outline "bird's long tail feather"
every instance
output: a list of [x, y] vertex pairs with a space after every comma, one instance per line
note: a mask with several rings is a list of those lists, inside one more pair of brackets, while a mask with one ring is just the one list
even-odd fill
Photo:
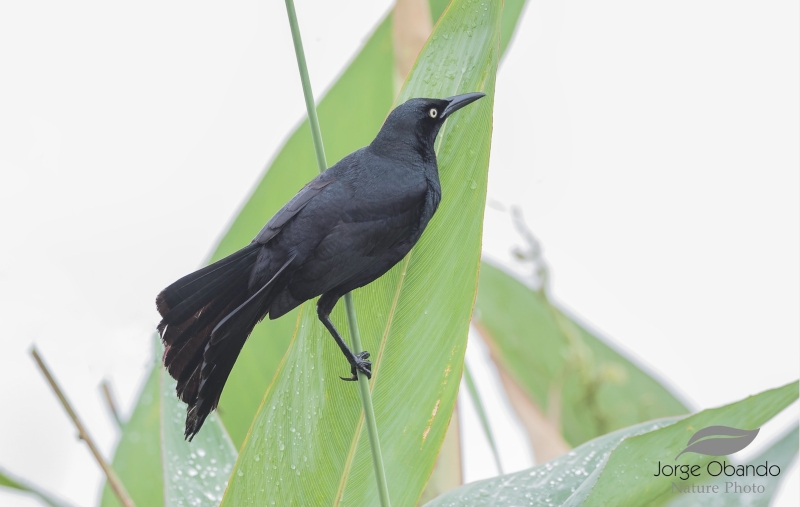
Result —
[[165, 347], [163, 362], [171, 376], [177, 380], [177, 396], [188, 405], [185, 434], [190, 441], [200, 429], [209, 413], [216, 408], [224, 385], [243, 346], [252, 329], [267, 313], [272, 292], [268, 286], [275, 277], [256, 291], [249, 289], [250, 279], [261, 245], [251, 244], [228, 257], [184, 277], [167, 287], [157, 296], [156, 303], [162, 318], [158, 329]]

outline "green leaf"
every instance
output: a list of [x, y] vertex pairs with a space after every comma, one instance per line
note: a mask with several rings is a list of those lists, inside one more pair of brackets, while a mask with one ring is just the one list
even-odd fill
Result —
[[489, 345], [494, 361], [523, 388], [533, 403], [558, 424], [567, 442], [574, 446], [614, 430], [652, 419], [687, 413], [687, 407], [656, 379], [587, 330], [549, 302], [545, 294], [533, 290], [489, 263], [483, 262], [474, 320], [479, 333]]
[[[390, 13], [378, 26], [359, 53], [317, 106], [328, 163], [334, 163], [349, 153], [370, 143], [394, 103], [392, 34]], [[297, 322], [297, 310], [275, 321], [266, 320], [257, 326], [244, 346], [222, 393], [218, 413], [237, 448], [241, 446], [264, 395], [288, 347]], [[318, 173], [308, 121], [304, 120], [288, 139], [222, 238], [211, 259], [218, 260], [248, 244], [270, 217], [302, 187]], [[506, 0], [501, 25], [501, 49], [505, 50], [511, 39], [526, 0]], [[438, 20], [447, 4], [447, 0], [431, 0], [432, 19]]]
[[[353, 293], [361, 334], [373, 360], [372, 392], [393, 505], [415, 505], [431, 472], [449, 421], [458, 389], [472, 305], [476, 288], [491, 132], [492, 105], [499, 44], [500, 2], [480, 3], [456, 0], [448, 7], [418, 59], [399, 101], [415, 96], [443, 97], [470, 91], [484, 91], [488, 96], [449, 119], [439, 136], [438, 158], [443, 190], [442, 205], [417, 246], [402, 262], [379, 280]], [[368, 442], [363, 426], [361, 404], [354, 385], [337, 379], [350, 369], [329, 334], [317, 320], [313, 302], [301, 306], [298, 332], [267, 394], [238, 459], [222, 505], [236, 505], [247, 502], [264, 505], [377, 505], [378, 501]], [[332, 317], [339, 330], [348, 329], [340, 305]]]
[[[798, 382], [787, 385], [720, 408], [710, 409], [682, 419], [675, 417], [643, 423], [596, 438], [551, 461], [527, 470], [465, 485], [430, 502], [427, 507], [508, 507], [521, 505], [538, 506], [624, 506], [628, 507], [651, 506], [670, 497], [674, 477], [654, 476], [658, 462], [675, 465], [674, 457], [682, 450], [693, 433], [699, 429], [716, 424], [723, 424], [741, 428], [756, 428], [770, 419], [798, 398]], [[704, 459], [697, 455], [686, 455], [677, 464], [689, 466], [704, 463]]]
[[52, 495], [48, 493], [41, 488], [35, 485], [29, 483], [25, 480], [13, 477], [10, 473], [0, 469], [0, 487], [4, 487], [28, 493], [40, 499], [43, 504], [53, 507], [69, 507], [69, 504], [57, 499]]
[[[164, 506], [163, 470], [161, 458], [160, 417], [160, 382], [162, 369], [159, 364], [154, 363], [151, 371], [143, 387], [131, 416], [122, 428], [122, 434], [114, 455], [112, 466], [134, 502], [138, 506]], [[107, 483], [104, 488], [100, 506], [105, 507], [117, 507], [121, 505]]]
[[782, 475], [758, 478], [758, 483], [766, 488], [764, 493], [746, 493], [705, 495], [687, 494], [679, 495], [672, 501], [666, 504], [669, 507], [686, 507], [702, 505], [706, 507], [768, 507], [772, 499], [779, 489], [779, 485], [798, 453], [798, 446], [800, 442], [798, 438], [798, 425], [796, 424], [766, 450], [746, 463], [746, 465], [759, 466], [767, 462], [771, 465], [779, 465]]
[[163, 413], [161, 418], [162, 438], [162, 452], [164, 467], [164, 482], [165, 506], [217, 507], [221, 500], [237, 456], [236, 450], [217, 416], [212, 413], [207, 419], [201, 430], [190, 443], [184, 440], [184, 424], [186, 413], [186, 404], [179, 400], [175, 393], [176, 381], [168, 376], [163, 374], [161, 400]]
[[565, 505], [577, 489], [590, 486], [608, 454], [622, 442], [625, 438], [661, 428], [675, 422], [676, 417], [658, 421], [643, 423], [611, 433], [590, 441], [565, 454], [546, 463], [529, 469], [468, 484], [451, 491], [429, 503], [424, 507], [509, 507], [523, 505], [535, 507], [552, 507]]
[[[527, 0], [505, 0], [503, 4], [503, 10], [500, 29], [500, 54], [502, 59], [516, 32], [516, 27], [524, 9], [527, 4]], [[431, 2], [432, 8], [434, 4], [440, 2]]]
[[[660, 497], [669, 496], [671, 483], [668, 478], [653, 476], [656, 462], [660, 461], [673, 464], [676, 456], [685, 448], [686, 443], [697, 430], [714, 425], [724, 425], [739, 428], [758, 428], [798, 398], [798, 383], [794, 382], [781, 388], [771, 390], [725, 407], [707, 410], [662, 430], [626, 440], [612, 453], [605, 468], [584, 504], [589, 507], [596, 505], [648, 505]], [[696, 454], [684, 454], [680, 460], [681, 464], [703, 463], [709, 459]], [[642, 480], [631, 483], [624, 478], [641, 476]]]

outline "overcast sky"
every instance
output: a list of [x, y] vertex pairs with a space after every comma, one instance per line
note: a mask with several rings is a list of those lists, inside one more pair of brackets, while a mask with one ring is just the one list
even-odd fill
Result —
[[[543, 246], [556, 300], [664, 379], [698, 409], [728, 403], [796, 379], [800, 373], [800, 164], [798, 3], [782, 1], [676, 0], [670, 2], [531, 0], [498, 76], [488, 198], [502, 206], [518, 205]], [[199, 266], [271, 158], [305, 111], [283, 1], [141, 1], [128, 3], [31, 1], [0, 4], [0, 324], [0, 466], [37, 482], [82, 507], [96, 504], [102, 477], [27, 355], [35, 341], [109, 457], [117, 436], [97, 390], [101, 379], [110, 378], [127, 413], [145, 374], [155, 322], [154, 295], [168, 283]], [[388, 1], [297, 1], [314, 91], [321, 96], [392, 4]], [[501, 397], [493, 396], [493, 372], [475, 343], [467, 354], [497, 415], [492, 418], [507, 471], [530, 466], [531, 459]], [[521, 242], [506, 213], [491, 208], [485, 217], [485, 254], [515, 270], [509, 251]], [[465, 401], [466, 478], [471, 481], [494, 473], [474, 415]], [[800, 504], [796, 465], [779, 505]], [[799, 416], [796, 404], [779, 422], [763, 429], [764, 443]], [[0, 504], [13, 507], [37, 504], [20, 496], [0, 491]]]

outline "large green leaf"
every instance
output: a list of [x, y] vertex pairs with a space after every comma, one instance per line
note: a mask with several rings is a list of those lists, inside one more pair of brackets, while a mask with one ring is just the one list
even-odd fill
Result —
[[[394, 103], [392, 34], [390, 13], [379, 25], [359, 53], [317, 106], [328, 162], [333, 163], [351, 152], [370, 143]], [[265, 392], [287, 349], [297, 321], [297, 312], [293, 311], [280, 319], [273, 321], [266, 320], [257, 326], [246, 343], [227, 382], [220, 401], [219, 415], [237, 448], [242, 443]], [[270, 217], [304, 185], [316, 175], [318, 171], [308, 123], [306, 119], [291, 135], [251, 194], [215, 250], [210, 261], [217, 260], [248, 244]], [[501, 52], [508, 47], [526, 0], [506, 0], [502, 17], [500, 38]], [[431, 19], [439, 19], [448, 0], [431, 0]]]
[[16, 478], [4, 470], [0, 469], [0, 488], [7, 488], [26, 493], [38, 498], [44, 504], [53, 507], [68, 507], [69, 504], [58, 499], [41, 488], [22, 479]]
[[[794, 382], [723, 407], [704, 411], [683, 419], [675, 417], [643, 423], [596, 438], [558, 458], [530, 469], [462, 486], [430, 502], [427, 507], [507, 507], [523, 505], [548, 507], [607, 506], [642, 507], [655, 505], [673, 497], [672, 482], [680, 480], [673, 477], [655, 476], [655, 470], [659, 462], [671, 465], [698, 465], [710, 461], [705, 457], [695, 454], [684, 454], [676, 464], [675, 458], [684, 448], [690, 437], [699, 429], [714, 425], [723, 425], [741, 428], [758, 428], [798, 398], [798, 383]], [[765, 479], [764, 483], [773, 493], [776, 486], [775, 481]], [[762, 482], [759, 477], [747, 477], [748, 482]], [[712, 481], [723, 484], [729, 478], [721, 477]], [[703, 477], [708, 478], [705, 467], [701, 466]]]
[[[413, 96], [443, 97], [470, 91], [484, 91], [488, 96], [449, 119], [439, 136], [438, 155], [444, 200], [420, 242], [404, 260], [378, 281], [354, 292], [354, 301], [365, 346], [372, 352], [373, 372], [371, 384], [392, 503], [396, 506], [415, 505], [431, 472], [455, 404], [477, 280], [491, 132], [494, 81], [499, 52], [500, 3], [456, 0], [445, 10], [399, 97], [401, 102]], [[333, 341], [318, 320], [312, 303], [301, 306], [298, 331], [284, 361], [272, 383], [241, 452], [222, 505], [231, 505], [249, 502], [260, 505], [376, 505], [378, 500], [360, 401], [355, 386], [336, 379], [350, 369]], [[332, 317], [339, 329], [348, 329], [340, 306]]]
[[493, 358], [501, 368], [511, 375], [540, 409], [549, 415], [550, 420], [560, 421], [560, 429], [568, 443], [574, 446], [611, 431], [655, 418], [688, 413], [688, 408], [657, 380], [551, 304], [543, 292], [534, 291], [493, 265], [483, 262], [474, 318], [478, 331], [490, 347]]

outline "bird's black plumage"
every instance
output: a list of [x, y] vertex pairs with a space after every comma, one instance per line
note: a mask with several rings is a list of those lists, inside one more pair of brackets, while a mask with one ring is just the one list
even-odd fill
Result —
[[317, 304], [318, 316], [334, 338], [350, 364], [352, 376], [344, 380], [357, 380], [357, 371], [371, 376], [368, 352], [354, 353], [349, 349], [328, 317], [337, 301], [348, 292], [374, 281], [402, 259], [415, 245], [439, 205], [441, 193], [434, 142], [442, 124], [455, 111], [483, 96], [478, 92], [443, 99], [411, 99], [391, 112], [372, 144], [350, 154], [307, 184], [269, 221], [249, 245], [227, 257], [176, 281], [157, 296], [156, 303], [162, 318], [158, 328], [165, 347], [163, 364], [177, 381], [177, 395], [188, 404], [185, 434], [189, 440], [198, 432], [209, 413], [217, 406], [221, 392], [241, 349], [254, 326], [267, 315], [274, 320], [314, 297], [321, 296]]

